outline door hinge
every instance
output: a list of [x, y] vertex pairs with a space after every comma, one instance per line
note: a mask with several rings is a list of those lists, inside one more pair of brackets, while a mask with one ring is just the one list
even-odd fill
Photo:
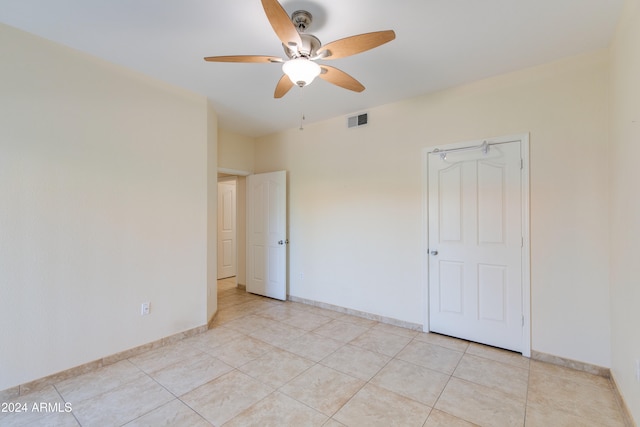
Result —
[[521, 248], [525, 247], [524, 246], [524, 238], [525, 237], [521, 236]]
[[525, 325], [525, 319], [523, 314], [522, 316], [522, 327], [526, 326]]
[[521, 171], [523, 169], [524, 165], [523, 159], [521, 157]]

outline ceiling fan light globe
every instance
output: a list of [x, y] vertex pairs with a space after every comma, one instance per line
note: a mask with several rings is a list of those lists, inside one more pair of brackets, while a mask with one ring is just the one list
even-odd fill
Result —
[[321, 72], [320, 66], [316, 63], [306, 58], [295, 58], [284, 63], [282, 68], [284, 73], [286, 74], [293, 83], [301, 87], [310, 84]]

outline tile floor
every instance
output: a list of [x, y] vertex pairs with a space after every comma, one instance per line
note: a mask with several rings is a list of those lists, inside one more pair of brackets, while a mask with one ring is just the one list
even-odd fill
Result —
[[527, 359], [517, 354], [434, 334], [426, 334], [297, 303], [277, 301], [252, 295], [236, 288], [231, 281], [220, 281], [219, 286], [219, 311], [213, 328], [205, 333], [62, 382], [15, 400], [30, 406], [34, 403], [71, 404], [72, 412], [0, 413], [0, 426], [44, 425], [67, 426], [327, 426], [403, 426], [624, 426], [624, 420], [608, 379]]

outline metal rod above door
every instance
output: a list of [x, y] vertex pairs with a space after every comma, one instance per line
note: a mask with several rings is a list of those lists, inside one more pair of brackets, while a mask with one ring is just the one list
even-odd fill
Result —
[[437, 148], [433, 150], [431, 154], [439, 154], [441, 159], [445, 160], [448, 152], [455, 152], [475, 150], [480, 149], [484, 155], [489, 153], [490, 149], [490, 145], [487, 141], [483, 141], [483, 143], [479, 145], [467, 147], [455, 148], [441, 150]]

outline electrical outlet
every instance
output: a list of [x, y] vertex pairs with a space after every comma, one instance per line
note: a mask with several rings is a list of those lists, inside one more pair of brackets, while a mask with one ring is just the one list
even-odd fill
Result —
[[143, 302], [141, 305], [141, 315], [148, 315], [150, 312], [150, 302]]

